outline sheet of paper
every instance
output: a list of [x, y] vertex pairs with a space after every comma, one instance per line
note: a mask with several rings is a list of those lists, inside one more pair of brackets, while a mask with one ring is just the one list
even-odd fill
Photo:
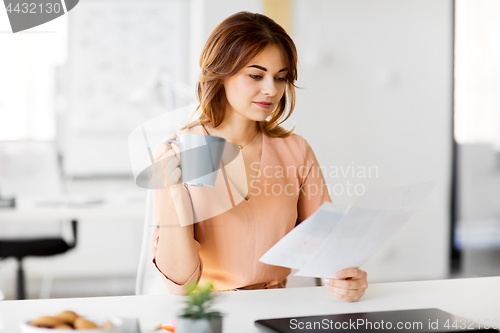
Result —
[[383, 248], [410, 219], [419, 208], [436, 183], [432, 181], [418, 184], [384, 189], [370, 190], [356, 200], [354, 204], [343, 211], [336, 205], [326, 202], [312, 215], [289, 233], [259, 259], [264, 263], [298, 269], [297, 276], [325, 277], [333, 277], [336, 272], [343, 269], [353, 267], [359, 267], [371, 257]]
[[304, 267], [309, 259], [322, 247], [336, 225], [342, 217], [347, 208], [346, 207], [326, 202], [306, 220], [293, 229], [279, 241], [258, 260], [262, 262], [271, 265], [281, 266], [298, 269]]

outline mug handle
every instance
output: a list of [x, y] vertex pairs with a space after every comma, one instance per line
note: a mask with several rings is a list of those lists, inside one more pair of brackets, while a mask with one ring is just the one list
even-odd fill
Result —
[[164, 142], [169, 143], [173, 143], [177, 145], [179, 148], [180, 142], [180, 140], [168, 140]]
[[[177, 147], [181, 148], [180, 147], [180, 140], [167, 140], [166, 143], [169, 143], [177, 145]], [[180, 163], [179, 168], [180, 169], [182, 170], [182, 166]]]

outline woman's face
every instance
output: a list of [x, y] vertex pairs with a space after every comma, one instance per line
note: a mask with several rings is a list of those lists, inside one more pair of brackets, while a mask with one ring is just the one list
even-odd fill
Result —
[[275, 45], [269, 45], [243, 68], [239, 72], [223, 81], [228, 104], [226, 112], [233, 112], [245, 118], [255, 121], [262, 121], [266, 119], [276, 107], [285, 92], [287, 70], [282, 60], [279, 48]]

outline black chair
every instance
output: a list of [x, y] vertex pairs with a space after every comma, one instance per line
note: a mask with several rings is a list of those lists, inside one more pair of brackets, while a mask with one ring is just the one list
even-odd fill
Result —
[[63, 253], [75, 247], [77, 242], [77, 223], [76, 219], [71, 221], [74, 240], [73, 243], [69, 244], [62, 238], [23, 239], [19, 240], [11, 239], [0, 239], [0, 257], [5, 258], [10, 257], [14, 257], [18, 260], [17, 279], [17, 299], [21, 300], [26, 298], [26, 291], [23, 264], [23, 258], [30, 256], [49, 256]]

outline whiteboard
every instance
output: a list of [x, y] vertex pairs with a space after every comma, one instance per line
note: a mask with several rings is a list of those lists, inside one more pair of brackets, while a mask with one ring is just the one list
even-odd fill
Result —
[[111, 0], [88, 0], [83, 2], [71, 13], [69, 19], [69, 67], [68, 92], [69, 104], [62, 131], [63, 137], [62, 147], [65, 155], [64, 169], [67, 174], [77, 176], [131, 174], [127, 145], [128, 134], [142, 122], [166, 111], [155, 107], [138, 109], [130, 103], [130, 94], [155, 73], [163, 69], [177, 79], [185, 81], [187, 74], [187, 51], [188, 13], [187, 2], [180, 0], [157, 1]]

